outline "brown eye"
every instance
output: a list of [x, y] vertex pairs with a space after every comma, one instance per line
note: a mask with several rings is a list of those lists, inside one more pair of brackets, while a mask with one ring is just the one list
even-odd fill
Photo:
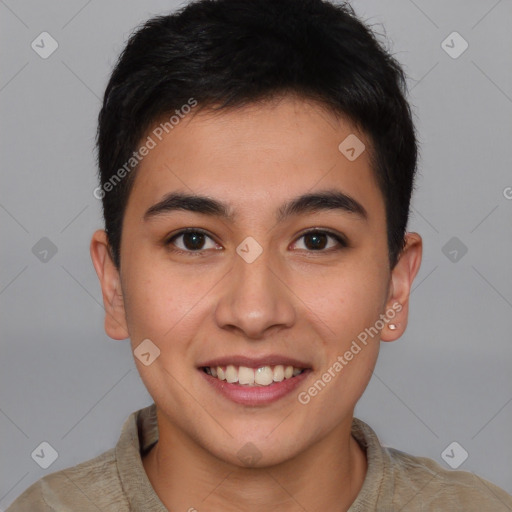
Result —
[[311, 233], [304, 236], [305, 245], [308, 249], [315, 250], [319, 250], [324, 249], [328, 243], [328, 236], [324, 233]]
[[[217, 248], [217, 245], [212, 238], [202, 231], [197, 229], [187, 229], [176, 234], [166, 241], [166, 245], [172, 245], [176, 246], [178, 250], [185, 252], [197, 252], [209, 249], [213, 249]], [[208, 246], [208, 240], [210, 240], [210, 246]]]
[[[315, 230], [303, 234], [298, 240], [304, 239], [303, 245], [306, 250], [320, 252], [343, 247], [347, 247], [347, 244], [343, 238], [336, 234], [326, 231]], [[329, 246], [329, 240], [334, 241]], [[301, 249], [301, 247], [295, 247]]]
[[182, 235], [183, 239], [183, 245], [189, 250], [202, 250], [205, 240], [205, 234], [189, 232]]

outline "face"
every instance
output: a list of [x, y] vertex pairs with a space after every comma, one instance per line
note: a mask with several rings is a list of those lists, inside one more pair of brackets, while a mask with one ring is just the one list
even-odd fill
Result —
[[[420, 265], [420, 239], [410, 234], [406, 252], [392, 273], [389, 267], [384, 201], [371, 170], [367, 150], [351, 161], [337, 147], [352, 133], [369, 148], [369, 140], [346, 121], [337, 119], [314, 103], [287, 96], [280, 101], [212, 115], [205, 111], [184, 118], [145, 156], [139, 166], [123, 222], [120, 274], [104, 250], [104, 232], [97, 232], [90, 247], [105, 297], [107, 334], [116, 339], [130, 337], [135, 353], [142, 341], [147, 365], [135, 358], [142, 379], [168, 427], [182, 434], [200, 449], [230, 463], [242, 465], [241, 448], [257, 450], [260, 466], [290, 459], [351, 422], [354, 407], [368, 383], [378, 355], [380, 340], [390, 341], [401, 334], [406, 323], [409, 287]], [[401, 326], [393, 333], [382, 327], [382, 317], [397, 303], [392, 319]], [[235, 377], [251, 379], [255, 369], [258, 382], [279, 381], [267, 386], [227, 382]], [[289, 378], [288, 365], [305, 371]], [[362, 341], [366, 328], [380, 331]], [[172, 193], [204, 198], [185, 201]], [[205, 373], [204, 366], [213, 366], [216, 377]]]

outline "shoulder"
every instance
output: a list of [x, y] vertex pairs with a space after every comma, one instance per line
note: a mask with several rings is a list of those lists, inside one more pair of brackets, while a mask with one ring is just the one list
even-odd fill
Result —
[[472, 472], [446, 469], [432, 459], [412, 455], [390, 447], [383, 447], [389, 456], [390, 464], [390, 477], [393, 489], [393, 504], [399, 508], [406, 506], [415, 511], [414, 504], [420, 510], [449, 510], [453, 512], [462, 511], [466, 512], [488, 510], [508, 512], [512, 511], [512, 496], [497, 486]]
[[6, 512], [49, 512], [53, 511], [68, 512], [79, 510], [84, 512], [110, 509], [114, 505], [116, 510], [128, 509], [128, 504], [124, 495], [116, 464], [115, 449], [111, 449], [96, 457], [76, 465], [47, 475], [35, 482], [22, 493], [9, 507]]

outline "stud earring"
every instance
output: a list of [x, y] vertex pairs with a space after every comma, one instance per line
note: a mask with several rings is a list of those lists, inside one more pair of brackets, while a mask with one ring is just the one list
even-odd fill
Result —
[[395, 330], [399, 327], [395, 324], [388, 324], [389, 329], [391, 330]]

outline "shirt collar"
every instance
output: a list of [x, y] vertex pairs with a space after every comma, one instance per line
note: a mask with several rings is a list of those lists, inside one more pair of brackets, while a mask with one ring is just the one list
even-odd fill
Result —
[[156, 410], [156, 405], [154, 404], [134, 412], [128, 418], [123, 425], [120, 437], [115, 449], [118, 470], [123, 490], [130, 504], [130, 509], [134, 511], [168, 512], [151, 485], [144, 468], [142, 461], [142, 457], [158, 439], [158, 432]]
[[356, 499], [348, 510], [348, 512], [364, 512], [374, 510], [391, 510], [391, 498], [393, 494], [394, 483], [392, 471], [392, 467], [389, 455], [385, 449], [381, 444], [375, 432], [368, 424], [357, 418], [353, 418], [351, 433], [366, 454], [367, 462], [367, 472], [361, 489]]

